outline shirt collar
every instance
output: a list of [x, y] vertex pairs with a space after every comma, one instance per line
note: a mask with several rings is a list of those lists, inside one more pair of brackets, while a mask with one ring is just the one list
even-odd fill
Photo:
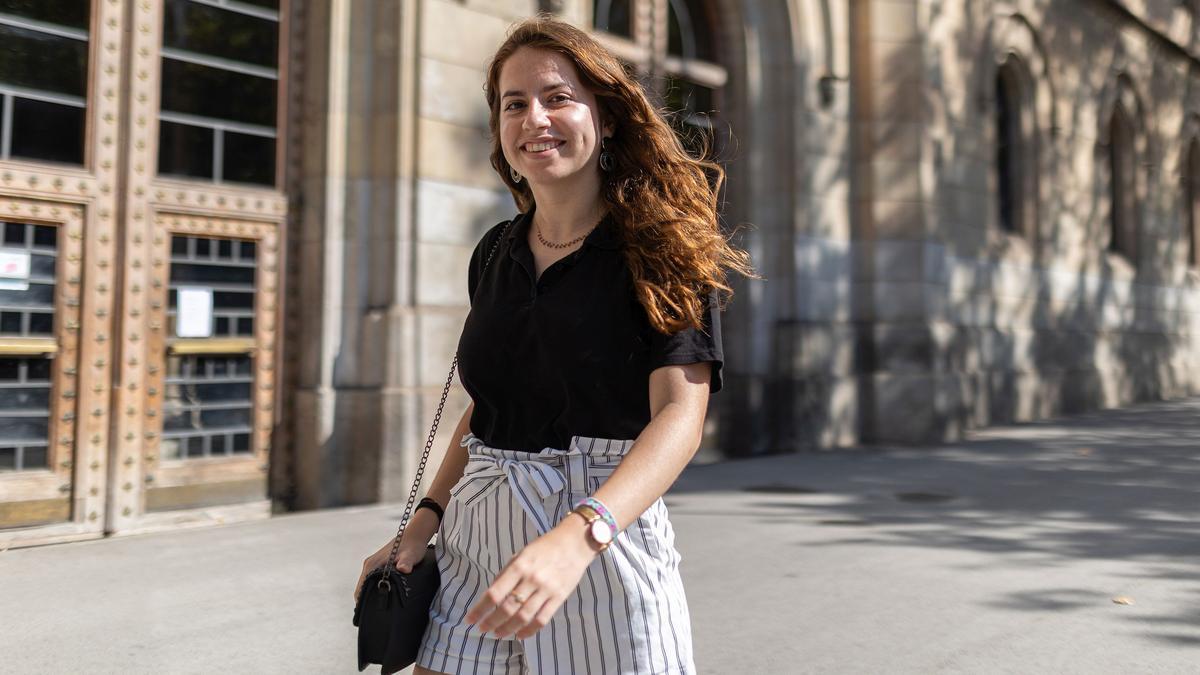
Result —
[[[600, 248], [614, 250], [619, 249], [621, 243], [619, 231], [611, 212], [604, 216], [594, 229], [584, 240], [584, 244]], [[532, 208], [527, 212], [519, 214], [508, 229], [507, 239], [527, 245], [527, 238], [528, 230], [531, 225], [534, 209]]]

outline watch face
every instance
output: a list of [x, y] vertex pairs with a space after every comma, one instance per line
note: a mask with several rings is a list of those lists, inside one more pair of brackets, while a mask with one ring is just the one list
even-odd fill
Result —
[[591, 524], [590, 529], [591, 535], [594, 540], [601, 545], [610, 543], [613, 538], [611, 528], [601, 520], [597, 520]]

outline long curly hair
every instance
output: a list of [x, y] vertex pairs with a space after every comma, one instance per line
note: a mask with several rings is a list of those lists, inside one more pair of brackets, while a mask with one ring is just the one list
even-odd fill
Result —
[[725, 176], [722, 168], [710, 159], [690, 157], [663, 114], [649, 102], [646, 92], [614, 56], [583, 31], [567, 23], [541, 15], [517, 24], [493, 57], [488, 69], [484, 95], [490, 108], [491, 163], [516, 200], [518, 208], [526, 213], [535, 203], [528, 181], [514, 182], [502, 150], [499, 129], [500, 102], [499, 81], [502, 66], [520, 47], [551, 50], [571, 60], [589, 89], [596, 96], [602, 121], [614, 131], [607, 148], [615, 161], [602, 180], [602, 198], [618, 226], [637, 297], [655, 330], [670, 334], [688, 327], [702, 328], [706, 297], [715, 289], [722, 308], [734, 294], [728, 279], [729, 270], [757, 279], [747, 253], [731, 244], [718, 225], [718, 193]]

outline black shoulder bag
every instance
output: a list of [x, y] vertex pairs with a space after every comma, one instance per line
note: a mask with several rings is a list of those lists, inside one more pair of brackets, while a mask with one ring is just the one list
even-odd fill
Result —
[[[367, 574], [354, 609], [353, 625], [358, 627], [358, 668], [361, 673], [369, 664], [381, 664], [381, 675], [391, 675], [415, 662], [428, 621], [431, 604], [440, 584], [434, 544], [429, 545], [422, 560], [415, 565], [411, 573], [405, 575], [394, 568], [397, 552], [413, 509], [458, 361], [457, 354], [452, 362], [450, 370], [414, 480], [402, 519], [387, 561]], [[483, 271], [488, 269], [493, 256], [512, 221], [503, 228], [490, 250]]]

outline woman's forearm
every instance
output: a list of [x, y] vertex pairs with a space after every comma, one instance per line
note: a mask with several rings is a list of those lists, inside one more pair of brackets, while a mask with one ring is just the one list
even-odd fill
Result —
[[[468, 432], [473, 406], [473, 402], [462, 415], [451, 437], [449, 445], [440, 464], [437, 472], [426, 494], [445, 509], [449, 501], [451, 488], [462, 477], [467, 461], [467, 449], [460, 446], [460, 439]], [[428, 509], [420, 509], [413, 513], [406, 531], [423, 542], [428, 542], [437, 531], [440, 523], [435, 513]]]
[[473, 411], [473, 401], [467, 408], [461, 417], [451, 437], [448, 449], [445, 453], [438, 470], [427, 492], [427, 496], [433, 499], [445, 509], [450, 497], [450, 490], [461, 478], [464, 472], [467, 461], [467, 450], [460, 445], [461, 438], [469, 431], [471, 415]]
[[619, 528], [626, 528], [667, 491], [690, 461], [699, 447], [705, 412], [704, 408], [673, 401], [664, 406], [649, 422], [614, 472], [593, 496], [607, 506], [616, 518]]

